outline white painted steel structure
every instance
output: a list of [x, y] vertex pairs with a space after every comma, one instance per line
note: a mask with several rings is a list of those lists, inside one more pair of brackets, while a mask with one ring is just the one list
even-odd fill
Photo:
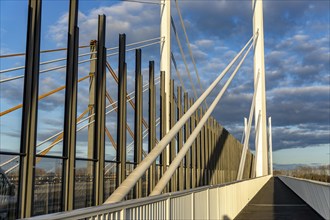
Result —
[[105, 204], [118, 202], [122, 200], [129, 192], [135, 185], [136, 183], [142, 176], [145, 172], [162, 152], [165, 148], [177, 134], [184, 125], [186, 123], [208, 96], [215, 88], [228, 71], [251, 43], [254, 38], [255, 37], [251, 37], [251, 38], [239, 53], [235, 57], [216, 79], [206, 90], [195, 102], [189, 109], [162, 139], [144, 159], [133, 171], [121, 184], [111, 195], [105, 202]]
[[272, 128], [271, 117], [269, 117], [268, 120], [268, 137], [269, 153], [269, 169], [270, 175], [273, 175], [273, 166], [272, 149]]
[[253, 45], [252, 43], [251, 45], [243, 57], [230, 77], [217, 96], [198, 124], [184, 144], [183, 146], [162, 177], [158, 182], [154, 189], [150, 195], [151, 196], [160, 194], [166, 186], [175, 172], [178, 167], [189, 149], [195, 140], [201, 130], [220, 100], [222, 96], [226, 90], [242, 64]]
[[303, 200], [325, 219], [330, 219], [330, 183], [327, 183], [309, 180], [291, 177], [283, 176], [279, 176], [280, 180], [299, 196]]
[[[171, 219], [175, 220], [190, 219], [234, 219], [239, 213], [257, 193], [269, 180], [272, 176], [265, 176], [263, 177], [218, 185], [201, 187], [184, 191], [172, 193], [168, 193], [156, 196], [126, 201], [113, 204], [108, 204], [95, 207], [86, 208], [65, 212], [46, 215], [48, 220], [59, 219], [107, 219], [111, 220], [130, 219]], [[44, 219], [46, 216], [38, 216], [30, 219]]]
[[266, 107], [265, 77], [264, 51], [264, 42], [263, 19], [263, 5], [262, 0], [252, 0], [253, 20], [253, 33], [259, 33], [254, 52], [254, 79], [255, 85], [257, 81], [257, 77], [260, 71], [260, 82], [256, 89], [256, 93], [255, 120], [255, 125], [257, 123], [259, 112], [261, 113], [261, 120], [260, 125], [256, 133], [256, 144], [257, 142], [256, 151], [257, 151], [256, 156], [257, 156], [256, 163], [256, 176], [262, 176], [268, 174], [268, 147], [267, 142]]
[[170, 104], [170, 90], [171, 68], [171, 1], [165, 0], [160, 0], [161, 6], [160, 17], [161, 15], [160, 32], [160, 36], [164, 41], [161, 43], [160, 48], [160, 71], [164, 71], [165, 73], [165, 96], [166, 108], [165, 106], [166, 112], [166, 127], [166, 134], [169, 130], [169, 123], [170, 107], [169, 102]]

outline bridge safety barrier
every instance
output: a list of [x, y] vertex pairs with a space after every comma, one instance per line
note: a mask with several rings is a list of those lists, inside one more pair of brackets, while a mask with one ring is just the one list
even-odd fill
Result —
[[238, 214], [267, 182], [271, 176], [264, 176], [258, 178], [211, 186], [206, 186], [188, 190], [143, 198], [93, 207], [86, 208], [65, 212], [39, 216], [30, 219], [46, 219], [50, 220], [57, 219], [118, 219], [205, 219], [234, 219]]
[[285, 176], [279, 176], [280, 180], [299, 196], [303, 200], [325, 219], [330, 219], [330, 184], [316, 181], [297, 178]]

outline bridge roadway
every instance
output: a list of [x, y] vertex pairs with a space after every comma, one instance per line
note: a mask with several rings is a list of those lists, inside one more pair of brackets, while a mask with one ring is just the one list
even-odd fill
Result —
[[249, 203], [239, 214], [235, 219], [240, 220], [264, 219], [270, 220], [274, 219], [279, 220], [313, 220], [324, 219], [319, 215], [307, 204], [290, 189], [277, 177], [272, 177], [265, 185]]

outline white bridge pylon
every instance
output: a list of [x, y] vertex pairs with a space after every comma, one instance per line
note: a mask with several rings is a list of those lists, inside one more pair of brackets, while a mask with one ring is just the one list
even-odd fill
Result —
[[[260, 119], [259, 126], [255, 126], [256, 130], [256, 136], [255, 140], [256, 146], [256, 176], [258, 177], [263, 176], [268, 174], [268, 152], [267, 131], [266, 108], [266, 102], [265, 79], [265, 74], [264, 51], [264, 42], [263, 19], [263, 0], [252, 0], [253, 20], [253, 34], [258, 32], [257, 41], [254, 50], [254, 84], [258, 86], [255, 87], [256, 96], [255, 113], [255, 125], [259, 124], [258, 123], [258, 119]], [[257, 83], [258, 72], [260, 75], [259, 83]], [[260, 112], [260, 118], [258, 116]]]

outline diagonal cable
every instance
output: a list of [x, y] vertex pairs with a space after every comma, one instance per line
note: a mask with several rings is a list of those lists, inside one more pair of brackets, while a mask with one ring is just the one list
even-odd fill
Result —
[[[177, 0], [175, 0], [175, 3], [179, 18], [180, 18], [180, 22], [186, 39], [186, 41], [188, 48], [191, 59], [193, 63], [195, 72], [197, 77], [198, 83], [201, 90], [202, 91], [204, 91], [204, 89], [203, 89], [199, 75], [196, 64], [192, 51], [190, 44], [190, 43], [186, 30], [182, 17], [180, 9], [178, 5]], [[205, 99], [206, 108], [207, 107], [208, 109], [208, 105]]]
[[179, 37], [177, 33], [173, 18], [172, 16], [171, 18], [171, 23], [173, 30], [175, 34], [176, 40], [179, 47], [182, 58], [184, 62], [185, 68], [188, 74], [189, 79], [194, 93], [195, 99], [199, 98], [197, 97], [197, 93], [191, 76], [187, 63], [182, 47]]
[[171, 53], [171, 59], [175, 68], [176, 72], [177, 75], [180, 81], [181, 87], [182, 87], [184, 92], [186, 92], [182, 78], [180, 73], [177, 67], [177, 65], [176, 61], [172, 52]]

